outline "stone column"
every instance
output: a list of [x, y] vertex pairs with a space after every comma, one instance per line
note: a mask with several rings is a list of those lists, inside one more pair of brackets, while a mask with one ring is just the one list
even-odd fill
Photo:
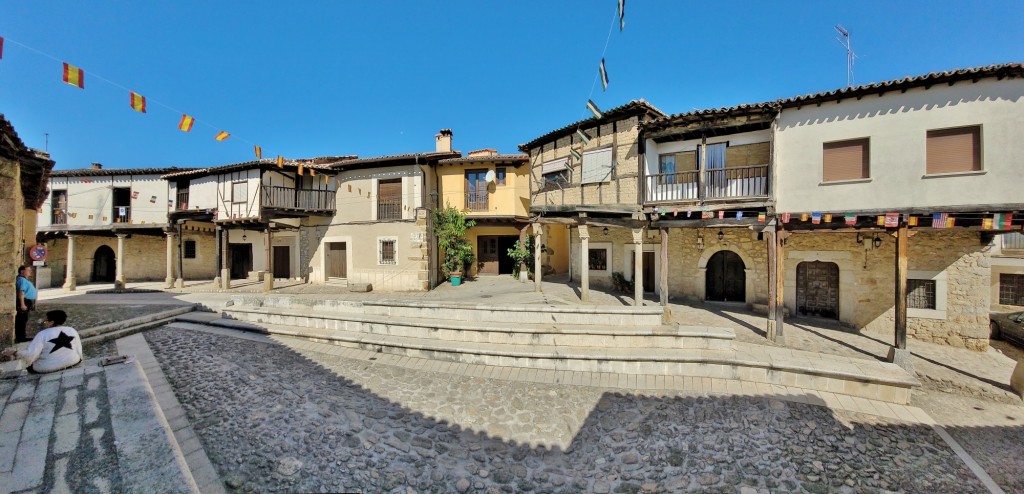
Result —
[[222, 228], [219, 226], [215, 226], [215, 274], [213, 282], [214, 287], [218, 289], [222, 288], [220, 273], [221, 275], [222, 263], [221, 249], [222, 233]]
[[269, 292], [273, 290], [274, 284], [273, 267], [272, 244], [272, 232], [268, 225], [265, 231], [265, 235], [266, 249], [265, 253], [266, 257], [266, 267], [267, 269], [264, 276], [264, 292]]
[[[581, 224], [578, 228], [579, 234], [581, 240], [580, 255], [580, 278], [581, 302], [590, 302], [589, 275], [589, 229], [588, 225]], [[607, 260], [611, 263], [611, 258]]]
[[634, 283], [634, 306], [643, 306], [643, 235], [646, 229], [640, 228], [638, 229], [632, 229], [632, 236], [635, 250], [634, 251], [635, 266], [633, 279]]
[[175, 234], [172, 232], [166, 232], [166, 269], [165, 288], [169, 289], [174, 287], [175, 280], [174, 271], [174, 252]]
[[123, 257], [124, 249], [124, 241], [127, 234], [116, 234], [117, 240], [117, 253], [115, 263], [115, 276], [114, 289], [123, 289], [125, 286], [125, 281]]
[[229, 290], [231, 286], [230, 266], [229, 261], [228, 250], [230, 235], [229, 230], [225, 229], [222, 229], [222, 235], [220, 247], [221, 251], [220, 256], [222, 264], [220, 272], [221, 284], [221, 289]]
[[77, 286], [74, 268], [74, 244], [75, 236], [68, 234], [67, 237], [68, 243], [67, 250], [66, 273], [66, 277], [62, 288], [66, 291], [75, 291]]
[[[524, 282], [528, 281], [528, 270], [525, 262], [521, 262], [519, 268], [519, 281]], [[520, 230], [519, 234], [519, 238], [520, 246], [524, 246], [527, 238], [527, 231], [528, 225], [524, 225]]]
[[177, 258], [178, 264], [178, 276], [176, 284], [179, 289], [184, 289], [184, 283], [183, 244], [183, 224], [179, 223], [178, 226], [177, 240], [178, 246], [178, 254]]
[[668, 302], [668, 268], [669, 230], [666, 228], [660, 228], [660, 235], [661, 244], [660, 253], [661, 266], [660, 279], [660, 288], [659, 301], [661, 306], [667, 308]]
[[534, 236], [534, 262], [535, 292], [542, 292], [542, 274], [543, 270], [542, 261], [542, 252], [540, 246], [543, 245], [544, 228], [542, 224], [538, 223], [533, 223]]

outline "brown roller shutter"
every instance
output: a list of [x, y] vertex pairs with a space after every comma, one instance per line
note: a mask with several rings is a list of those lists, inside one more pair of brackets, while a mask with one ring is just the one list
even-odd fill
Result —
[[981, 170], [980, 155], [980, 127], [974, 126], [950, 129], [934, 130], [927, 132], [927, 157], [926, 174], [936, 174], [975, 171]]
[[823, 182], [869, 178], [869, 139], [865, 138], [823, 144]]

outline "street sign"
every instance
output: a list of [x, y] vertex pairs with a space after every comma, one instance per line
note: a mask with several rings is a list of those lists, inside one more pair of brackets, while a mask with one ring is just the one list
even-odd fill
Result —
[[29, 257], [34, 261], [43, 261], [46, 259], [48, 252], [46, 246], [42, 244], [37, 244], [29, 249]]

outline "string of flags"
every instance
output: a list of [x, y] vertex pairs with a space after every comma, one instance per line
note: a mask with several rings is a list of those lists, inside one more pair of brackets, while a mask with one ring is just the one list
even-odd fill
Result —
[[[67, 84], [85, 90], [85, 70], [66, 62], [62, 62], [62, 81]], [[129, 103], [132, 110], [141, 113], [148, 113], [147, 98], [139, 93], [129, 89]], [[183, 114], [178, 124], [178, 129], [187, 133], [191, 132], [196, 118], [187, 114]], [[224, 141], [231, 137], [231, 133], [221, 130], [214, 135], [215, 141]], [[7, 40], [55, 60], [60, 60], [41, 51], [13, 40]], [[0, 35], [0, 60], [3, 60], [5, 39]], [[259, 146], [255, 146], [257, 159], [261, 159], [262, 155]], [[111, 85], [121, 87], [117, 84], [94, 75], [97, 78]], [[157, 103], [161, 106], [167, 106]]]
[[[934, 229], [947, 229], [956, 226], [956, 218], [947, 213], [935, 213], [931, 215], [931, 223], [923, 223], [922, 219], [926, 220], [927, 216], [902, 213], [887, 213], [875, 217], [875, 225], [887, 228], [898, 228], [903, 221], [908, 226], [915, 227], [927, 225]], [[831, 213], [813, 212], [807, 213], [799, 213], [799, 222], [809, 222], [814, 225], [829, 224], [841, 218], [845, 226], [856, 226], [861, 216], [854, 214], [835, 215]], [[981, 229], [986, 230], [1010, 230], [1022, 228], [1013, 226], [1013, 213], [994, 213], [981, 215]], [[700, 210], [700, 218], [705, 220], [712, 219], [725, 220], [730, 219], [741, 220], [745, 219], [747, 212], [740, 210]], [[781, 212], [779, 216], [780, 221], [787, 224], [791, 222], [794, 214], [790, 212]], [[665, 217], [669, 212], [666, 208], [654, 207], [653, 212], [656, 217]], [[764, 222], [768, 219], [766, 212], [757, 212], [757, 222]], [[678, 218], [680, 208], [672, 208], [671, 215]], [[684, 211], [686, 218], [692, 218], [695, 210]], [[967, 213], [974, 218], [979, 218], [975, 214]], [[963, 218], [968, 215], [959, 215]]]

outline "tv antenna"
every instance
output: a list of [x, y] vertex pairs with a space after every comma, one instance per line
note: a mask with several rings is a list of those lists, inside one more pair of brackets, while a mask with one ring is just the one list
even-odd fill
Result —
[[836, 41], [840, 43], [846, 50], [847, 54], [847, 88], [851, 87], [854, 81], [853, 68], [856, 55], [852, 48], [850, 32], [841, 25], [838, 24], [833, 27], [841, 35], [836, 37]]

